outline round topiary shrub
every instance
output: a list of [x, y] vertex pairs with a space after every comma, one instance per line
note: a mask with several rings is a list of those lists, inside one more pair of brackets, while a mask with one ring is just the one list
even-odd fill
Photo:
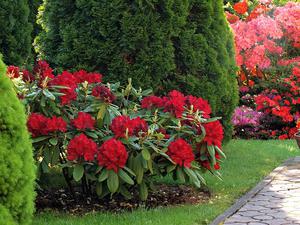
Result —
[[10, 80], [6, 75], [5, 67], [0, 58], [0, 143], [0, 224], [2, 225], [13, 224], [26, 225], [31, 223], [31, 219], [34, 208], [34, 189], [35, 169], [32, 152], [32, 148], [26, 126], [26, 120], [24, 110], [14, 91]]
[[179, 0], [121, 1], [117, 0], [93, 1], [85, 0], [69, 1], [52, 0], [54, 1], [45, 1], [40, 10], [39, 22], [43, 29], [37, 40], [37, 50], [41, 57], [49, 61], [51, 65], [65, 69], [85, 69], [89, 71], [99, 71], [105, 74], [108, 82], [117, 81], [126, 82], [128, 78], [132, 78], [134, 85], [144, 87], [153, 87], [156, 93], [164, 94], [173, 89], [178, 89], [185, 93], [203, 97], [209, 100], [214, 116], [223, 116], [222, 122], [226, 130], [227, 140], [231, 135], [230, 119], [238, 101], [238, 89], [235, 75], [236, 69], [232, 34], [225, 18], [222, 0]]

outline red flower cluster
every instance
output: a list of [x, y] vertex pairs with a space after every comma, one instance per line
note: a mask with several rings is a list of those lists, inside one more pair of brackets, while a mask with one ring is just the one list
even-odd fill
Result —
[[76, 77], [79, 83], [82, 83], [86, 81], [90, 84], [95, 83], [100, 83], [102, 80], [102, 75], [98, 73], [88, 73], [88, 72], [84, 70], [81, 70], [73, 73], [74, 77]]
[[213, 121], [215, 122], [206, 123], [202, 124], [205, 129], [206, 133], [206, 135], [203, 141], [204, 142], [208, 144], [208, 146], [209, 146], [213, 145], [218, 147], [221, 148], [223, 138], [224, 134], [223, 133], [223, 129], [221, 123], [218, 121]]
[[141, 102], [141, 106], [143, 109], [160, 108], [164, 106], [164, 103], [162, 98], [155, 96], [150, 96], [143, 98], [143, 100]]
[[63, 89], [62, 88], [60, 92], [64, 94], [64, 95], [60, 97], [62, 106], [63, 105], [66, 105], [70, 103], [71, 101], [76, 100], [77, 96], [76, 90], [78, 82], [77, 78], [71, 73], [67, 71], [63, 71], [62, 74], [59, 75], [54, 78], [50, 83], [50, 85], [58, 86], [62, 86], [67, 87]]
[[20, 77], [20, 72], [19, 67], [13, 66], [8, 66], [7, 69], [7, 74], [10, 78], [14, 79], [12, 78], [16, 78]]
[[113, 119], [110, 128], [113, 132], [114, 133], [116, 138], [126, 137], [126, 133], [129, 136], [138, 136], [140, 132], [144, 132], [143, 133], [147, 132], [148, 128], [148, 126], [145, 120], [144, 120], [139, 117], [135, 118], [136, 119], [131, 119], [127, 116], [118, 116]]
[[185, 167], [190, 168], [191, 166], [191, 162], [194, 161], [195, 157], [191, 146], [184, 140], [180, 138], [171, 143], [168, 147], [168, 151], [166, 153], [175, 163], [182, 167]]
[[246, 13], [248, 10], [248, 5], [247, 0], [244, 0], [244, 1], [236, 3], [237, 4], [234, 4], [233, 8], [237, 13], [242, 15]]
[[165, 102], [164, 105], [164, 112], [169, 112], [176, 116], [177, 118], [181, 118], [184, 111], [185, 101], [185, 97], [181, 92], [174, 90], [170, 92], [169, 91], [168, 97], [164, 97], [163, 100]]
[[190, 95], [186, 97], [185, 101], [186, 105], [190, 108], [193, 107], [193, 111], [196, 112], [197, 110], [201, 112], [203, 112], [203, 117], [205, 118], [209, 118], [212, 111], [211, 112], [211, 108], [207, 100], [205, 100], [199, 97], [199, 98]]
[[95, 119], [93, 119], [91, 115], [87, 113], [83, 112], [79, 112], [77, 118], [72, 120], [71, 122], [73, 126], [79, 130], [83, 130], [88, 129], [92, 130], [96, 129], [94, 127], [96, 122]]
[[58, 131], [63, 132], [67, 131], [66, 130], [67, 124], [61, 117], [57, 117], [53, 116], [52, 118], [48, 118], [40, 114], [36, 113], [32, 113], [29, 117], [27, 124], [28, 129], [31, 133], [33, 137], [47, 135], [50, 133]]
[[124, 168], [128, 157], [128, 154], [124, 145], [119, 141], [113, 138], [109, 140], [105, 141], [99, 149], [98, 157], [97, 158], [99, 166], [103, 166], [110, 170], [112, 169], [113, 170], [117, 173], [119, 169]]
[[32, 73], [31, 73], [27, 70], [23, 70], [22, 73], [22, 78], [24, 82], [32, 82], [34, 79], [34, 77]]
[[209, 104], [208, 101], [204, 100], [204, 99], [189, 95], [188, 96], [184, 96], [181, 92], [174, 90], [170, 92], [169, 93], [167, 97], [165, 97], [161, 98], [156, 96], [151, 96], [144, 98], [141, 102], [141, 107], [145, 109], [158, 108], [163, 108], [165, 112], [169, 112], [176, 116], [177, 118], [181, 118], [186, 106], [190, 110], [192, 107], [194, 112], [198, 111], [197, 110], [203, 113], [203, 117], [205, 118], [209, 118], [211, 113], [211, 109]]
[[53, 70], [46, 61], [38, 61], [34, 69], [34, 72], [39, 81], [39, 83], [41, 86], [46, 78], [50, 79], [54, 79]]
[[97, 145], [93, 140], [89, 139], [86, 135], [82, 134], [81, 134], [77, 136], [70, 141], [67, 150], [67, 159], [71, 161], [78, 160], [82, 157], [87, 161], [93, 161], [97, 152]]
[[102, 100], [103, 101], [108, 103], [112, 103], [116, 98], [112, 93], [109, 88], [108, 88], [104, 86], [98, 86], [94, 87], [92, 91], [92, 95], [97, 98]]

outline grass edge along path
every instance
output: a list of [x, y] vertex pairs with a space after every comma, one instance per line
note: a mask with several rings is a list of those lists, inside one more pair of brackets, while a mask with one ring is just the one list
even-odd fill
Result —
[[287, 159], [300, 154], [298, 149], [294, 140], [284, 141], [237, 140], [233, 140], [228, 145], [224, 147], [227, 158], [223, 164], [222, 174], [223, 182], [208, 174], [206, 177], [208, 185], [212, 192], [213, 198], [207, 203], [199, 205], [185, 205], [181, 206], [151, 209], [151, 210], [140, 209], [133, 212], [128, 212], [120, 214], [108, 213], [92, 213], [83, 217], [79, 217], [49, 212], [36, 215], [34, 220], [33, 225], [111, 225], [203, 225], [208, 224], [217, 216], [223, 212], [240, 197], [254, 186], [280, 164]]

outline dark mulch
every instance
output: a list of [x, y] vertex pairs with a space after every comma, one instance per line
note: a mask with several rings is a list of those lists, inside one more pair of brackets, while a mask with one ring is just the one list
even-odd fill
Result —
[[139, 208], [153, 208], [162, 206], [166, 206], [186, 204], [196, 204], [208, 201], [210, 197], [210, 192], [205, 189], [194, 189], [194, 188], [182, 185], [177, 186], [159, 185], [156, 190], [150, 193], [146, 202], [142, 202], [138, 200], [137, 193], [133, 193], [134, 197], [132, 199], [128, 200], [121, 196], [114, 196], [113, 199], [109, 198], [99, 199], [95, 196], [88, 197], [83, 195], [79, 191], [75, 191], [75, 197], [72, 196], [67, 189], [55, 189], [38, 191], [38, 195], [36, 201], [36, 207], [38, 212], [50, 210], [72, 214], [80, 214], [78, 215], [99, 211], [110, 211], [115, 212], [130, 211]]

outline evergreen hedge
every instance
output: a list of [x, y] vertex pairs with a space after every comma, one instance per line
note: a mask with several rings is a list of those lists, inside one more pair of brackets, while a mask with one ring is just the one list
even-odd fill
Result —
[[234, 51], [232, 35], [224, 15], [222, 0], [136, 0], [130, 1], [108, 0], [97, 1], [83, 0], [45, 0], [41, 8], [39, 22], [43, 29], [37, 40], [37, 50], [42, 58], [48, 61], [55, 67], [61, 67], [65, 69], [79, 69], [83, 68], [89, 71], [99, 71], [103, 73], [109, 82], [116, 81], [126, 82], [129, 77], [133, 78], [134, 86], [153, 87], [156, 93], [165, 93], [172, 89], [176, 88], [185, 93], [200, 96], [208, 99], [213, 109], [214, 115], [223, 116], [223, 123], [226, 129], [227, 140], [231, 135], [231, 128], [230, 121], [231, 115], [237, 103], [238, 96], [235, 75], [236, 70], [234, 58]]
[[17, 97], [13, 89], [11, 82], [5, 73], [5, 67], [0, 58], [0, 143], [0, 224], [3, 225], [13, 224], [24, 225], [31, 224], [31, 219], [34, 208], [34, 184], [35, 174], [31, 142], [26, 127], [26, 121], [24, 109]]
[[0, 51], [3, 55], [3, 59], [6, 64], [11, 65], [16, 65], [20, 66], [27, 62], [28, 58], [30, 57], [32, 40], [31, 38], [32, 26], [28, 19], [29, 15], [29, 8], [27, 0], [13, 0], [15, 1], [2, 0], [0, 3], [0, 41]]

